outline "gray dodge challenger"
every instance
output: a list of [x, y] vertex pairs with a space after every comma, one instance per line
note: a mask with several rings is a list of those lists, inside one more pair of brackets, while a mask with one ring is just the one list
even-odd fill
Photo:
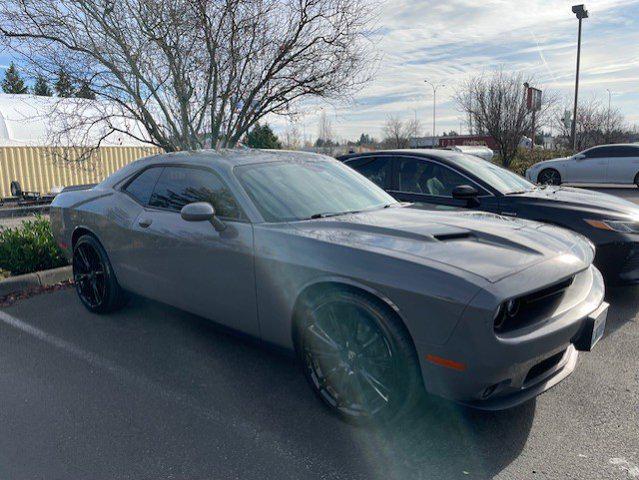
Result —
[[480, 212], [421, 210], [397, 202], [377, 186], [342, 163], [325, 156], [295, 152], [242, 150], [185, 152], [147, 157], [124, 167], [90, 190], [59, 193], [51, 207], [51, 220], [56, 240], [72, 263], [75, 285], [80, 300], [91, 312], [106, 313], [124, 305], [125, 291], [151, 298], [207, 318], [232, 329], [295, 352], [314, 391], [334, 412], [351, 421], [389, 420], [411, 410], [424, 390], [480, 409], [504, 409], [527, 401], [566, 378], [575, 368], [579, 351], [589, 351], [604, 334], [607, 311], [601, 274], [592, 264], [595, 247], [584, 237], [553, 226]]

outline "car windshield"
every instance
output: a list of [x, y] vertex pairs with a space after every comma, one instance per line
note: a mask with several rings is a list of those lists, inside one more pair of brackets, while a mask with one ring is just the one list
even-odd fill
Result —
[[536, 186], [522, 177], [510, 171], [492, 163], [469, 155], [456, 155], [453, 161], [465, 170], [494, 188], [503, 194], [510, 194], [530, 191], [536, 188]]
[[237, 167], [235, 172], [243, 186], [266, 221], [271, 222], [278, 222], [317, 218], [381, 208], [397, 202], [376, 185], [340, 162], [329, 160], [299, 160], [293, 161], [261, 163]]

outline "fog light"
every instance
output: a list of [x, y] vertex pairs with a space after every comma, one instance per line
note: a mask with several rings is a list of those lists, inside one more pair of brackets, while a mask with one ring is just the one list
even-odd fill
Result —
[[486, 399], [495, 393], [495, 391], [497, 388], [499, 384], [495, 384], [485, 389], [481, 395], [482, 400], [483, 399]]

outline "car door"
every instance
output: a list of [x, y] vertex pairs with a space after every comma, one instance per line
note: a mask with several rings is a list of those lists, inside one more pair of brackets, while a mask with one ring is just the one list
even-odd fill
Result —
[[636, 175], [639, 171], [639, 147], [628, 145], [611, 146], [611, 153], [608, 161], [607, 176], [607, 183], [620, 184], [634, 184]]
[[467, 176], [456, 170], [441, 163], [422, 158], [397, 156], [395, 160], [395, 169], [397, 173], [396, 186], [389, 191], [396, 199], [403, 201], [465, 208], [469, 206], [467, 201], [453, 198], [452, 193], [456, 186], [467, 185], [475, 187], [479, 193], [478, 199], [480, 204], [473, 208], [487, 211], [498, 212], [498, 206], [495, 197]]
[[[138, 288], [144, 295], [211, 319], [217, 322], [253, 335], [259, 335], [254, 274], [253, 229], [229, 188], [218, 174], [206, 168], [176, 165], [164, 167], [158, 177], [152, 194], [132, 227], [134, 243], [131, 260], [139, 282]], [[211, 203], [227, 228], [218, 233], [209, 221], [187, 222], [181, 218], [180, 211], [185, 204], [202, 201]]]
[[607, 180], [607, 169], [609, 161], [609, 155], [612, 153], [609, 147], [603, 146], [592, 148], [574, 156], [566, 164], [566, 178], [561, 180], [567, 183], [605, 183]]

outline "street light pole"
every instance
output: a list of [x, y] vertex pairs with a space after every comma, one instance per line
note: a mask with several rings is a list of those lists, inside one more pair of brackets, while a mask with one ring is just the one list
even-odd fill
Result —
[[575, 93], [572, 127], [571, 130], [571, 134], [573, 147], [573, 151], [576, 151], [577, 147], [576, 128], [577, 119], [578, 99], [579, 80], [580, 68], [581, 39], [582, 27], [582, 21], [584, 18], [588, 18], [588, 12], [583, 4], [572, 6], [572, 11], [577, 16], [578, 22], [578, 42], [577, 55], [576, 70]]
[[610, 128], [611, 110], [611, 91], [610, 89], [606, 89], [608, 93], [608, 102], [607, 121], [607, 134], [611, 133], [610, 132]]
[[445, 87], [445, 84], [434, 84], [428, 80], [423, 81], [432, 87], [433, 91], [433, 119], [432, 142], [432, 147], [435, 148], [436, 126], [436, 97], [437, 89], [441, 87]]

